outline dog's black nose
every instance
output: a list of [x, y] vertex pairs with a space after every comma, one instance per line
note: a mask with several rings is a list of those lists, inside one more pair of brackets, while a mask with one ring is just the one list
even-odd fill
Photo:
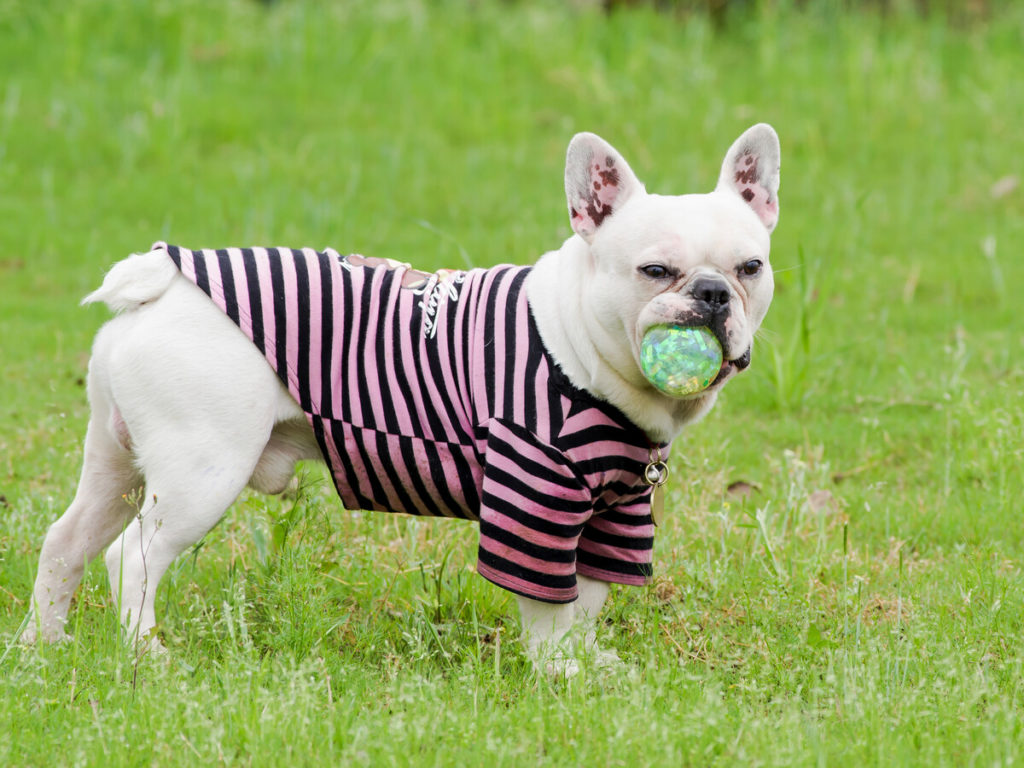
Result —
[[698, 277], [691, 288], [691, 294], [698, 304], [704, 305], [710, 313], [717, 314], [729, 305], [730, 297], [730, 290], [728, 284], [723, 280], [712, 277]]

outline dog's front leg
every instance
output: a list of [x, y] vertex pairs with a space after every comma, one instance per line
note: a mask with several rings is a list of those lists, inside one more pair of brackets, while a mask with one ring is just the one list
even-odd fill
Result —
[[575, 616], [575, 607], [574, 603], [558, 604], [549, 603], [517, 595], [522, 628], [523, 642], [528, 656], [537, 670], [543, 669], [553, 676], [570, 676], [578, 673], [578, 665], [569, 652], [568, 643], [562, 643], [573, 628]]
[[597, 619], [609, 594], [609, 584], [578, 574], [578, 597], [575, 603], [559, 604], [548, 603], [517, 595], [521, 619], [524, 644], [529, 657], [536, 667], [555, 677], [570, 677], [579, 672], [579, 662], [574, 656], [579, 652], [596, 654], [595, 659], [602, 666], [619, 661], [614, 652], [600, 652], [596, 646]]
[[596, 641], [597, 621], [609, 594], [610, 585], [606, 582], [581, 575], [577, 575], [578, 598], [574, 604], [575, 608], [575, 620], [581, 631], [583, 647], [588, 651], [596, 650]]
[[598, 618], [607, 600], [610, 589], [610, 583], [577, 574], [578, 597], [575, 606], [575, 620], [580, 628], [583, 648], [590, 655], [595, 666], [602, 667], [614, 667], [622, 662], [615, 650], [601, 649], [596, 641]]

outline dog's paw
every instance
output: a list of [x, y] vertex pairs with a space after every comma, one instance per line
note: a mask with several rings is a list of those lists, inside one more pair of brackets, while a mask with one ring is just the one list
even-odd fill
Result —
[[607, 671], [622, 669], [626, 666], [622, 659], [615, 650], [594, 648], [591, 652], [590, 656], [592, 665], [596, 669]]
[[554, 680], [567, 680], [577, 676], [584, 671], [607, 673], [625, 669], [626, 665], [615, 650], [598, 648], [594, 645], [584, 649], [576, 648], [569, 652], [558, 652], [534, 661], [535, 668]]
[[543, 672], [550, 678], [556, 680], [567, 680], [576, 677], [580, 672], [582, 668], [579, 660], [572, 657], [560, 656], [549, 658], [543, 661]]
[[41, 643], [50, 644], [59, 644], [71, 641], [71, 636], [66, 633], [62, 627], [50, 627], [52, 628], [39, 627], [37, 623], [30, 619], [26, 624], [18, 639], [21, 644], [25, 646], [33, 646]]
[[29, 646], [36, 644], [38, 637], [35, 627], [29, 625], [23, 630], [18, 638], [18, 640], [22, 645]]
[[134, 643], [134, 647], [135, 653], [138, 658], [148, 657], [157, 658], [166, 658], [169, 653], [167, 648], [156, 634], [152, 632], [137, 639]]

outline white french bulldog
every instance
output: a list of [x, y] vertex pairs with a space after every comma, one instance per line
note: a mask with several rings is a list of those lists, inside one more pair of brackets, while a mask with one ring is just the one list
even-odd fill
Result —
[[[326, 252], [249, 249], [189, 251], [162, 244], [118, 263], [85, 302], [103, 301], [120, 314], [100, 329], [87, 376], [91, 409], [81, 479], [74, 501], [45, 537], [24, 641], [63, 639], [70, 601], [87, 563], [104, 550], [112, 587], [128, 637], [153, 643], [157, 583], [173, 560], [211, 530], [246, 485], [268, 493], [284, 490], [298, 460], [326, 459], [346, 507], [468, 517], [481, 520], [480, 574], [517, 594], [526, 649], [532, 660], [558, 675], [576, 672], [580, 649], [611, 661], [594, 646], [594, 626], [612, 583], [640, 584], [649, 579], [652, 533], [650, 469], [685, 426], [709, 412], [725, 382], [750, 364], [752, 342], [773, 297], [768, 235], [777, 223], [780, 152], [775, 130], [763, 123], [748, 129], [728, 150], [714, 192], [676, 196], [649, 195], [618, 152], [595, 134], [577, 134], [568, 147], [565, 182], [573, 236], [532, 266], [424, 276], [399, 265]], [[721, 343], [725, 360], [711, 386], [696, 395], [672, 399], [654, 388], [638, 367], [645, 330], [663, 324], [709, 328]], [[124, 500], [142, 486], [138, 510]]]

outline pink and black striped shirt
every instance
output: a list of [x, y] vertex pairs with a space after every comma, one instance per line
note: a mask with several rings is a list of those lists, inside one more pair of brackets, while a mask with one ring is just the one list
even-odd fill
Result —
[[650, 578], [653, 535], [648, 486], [642, 477], [652, 447], [645, 434], [614, 407], [573, 386], [545, 351], [522, 288], [530, 267], [507, 266], [427, 275], [400, 264], [324, 251], [265, 248], [189, 250], [157, 242], [186, 276], [210, 297], [258, 347], [308, 417], [345, 508], [476, 519], [480, 524], [478, 570], [485, 578], [516, 593], [555, 603], [575, 600], [577, 573], [616, 583], [643, 584]]

